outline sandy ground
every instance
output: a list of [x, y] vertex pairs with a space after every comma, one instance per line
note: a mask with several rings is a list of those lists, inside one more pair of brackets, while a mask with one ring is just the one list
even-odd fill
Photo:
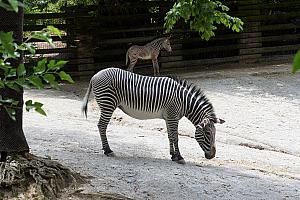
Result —
[[121, 194], [134, 199], [170, 199], [174, 200], [193, 199], [300, 199], [300, 74], [294, 75], [289, 74], [290, 66], [285, 65], [256, 68], [206, 71], [180, 74], [180, 76], [186, 78], [200, 86], [213, 104], [218, 117], [225, 119], [226, 123], [217, 126], [217, 157], [211, 160], [205, 159], [203, 152], [193, 137], [195, 129], [187, 119], [180, 120], [180, 150], [186, 161], [185, 166], [170, 161], [166, 128], [163, 120], [137, 120], [127, 116], [119, 110], [115, 112], [108, 129], [108, 138], [112, 149], [117, 156], [112, 158], [103, 155], [97, 127], [99, 111], [93, 99], [90, 103], [89, 108], [88, 119], [83, 118], [80, 111], [82, 97], [89, 82], [79, 82], [74, 85], [63, 86], [62, 91], [47, 90], [43, 91], [31, 90], [25, 92], [25, 98], [43, 102], [49, 117], [44, 117], [34, 113], [25, 113], [24, 120], [24, 128], [32, 153], [42, 156], [48, 156], [62, 163], [85, 176], [91, 177], [91, 182], [83, 187], [83, 193], [109, 192]]

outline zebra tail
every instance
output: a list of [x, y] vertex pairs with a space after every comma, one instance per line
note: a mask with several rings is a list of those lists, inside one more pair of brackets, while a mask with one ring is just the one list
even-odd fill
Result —
[[128, 51], [127, 49], [126, 56], [126, 68], [128, 65]]
[[91, 82], [90, 81], [89, 86], [83, 100], [81, 110], [84, 116], [87, 118], [87, 112], [88, 102], [92, 86]]

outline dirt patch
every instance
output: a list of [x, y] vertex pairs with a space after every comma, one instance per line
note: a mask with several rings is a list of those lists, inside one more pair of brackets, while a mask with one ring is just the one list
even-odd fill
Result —
[[47, 119], [35, 113], [25, 113], [24, 122], [24, 127], [28, 141], [33, 153], [44, 156], [48, 156], [60, 162], [85, 176], [92, 176], [90, 183], [85, 185], [82, 189], [87, 196], [78, 196], [87, 199], [98, 193], [107, 193], [120, 194], [129, 198], [140, 199], [170, 199], [174, 200], [191, 199], [297, 199], [300, 195], [300, 138], [298, 133], [300, 129], [300, 95], [299, 91], [300, 79], [300, 74], [292, 75], [288, 73], [290, 66], [283, 65], [257, 68], [226, 70], [186, 73], [179, 75], [190, 80], [202, 88], [214, 106], [217, 116], [226, 120], [225, 124], [217, 125], [216, 143], [217, 147], [216, 159], [206, 160], [203, 152], [193, 137], [195, 129], [187, 119], [181, 119], [179, 126], [180, 137], [179, 144], [182, 155], [186, 161], [186, 165], [180, 165], [170, 160], [167, 134], [164, 120], [137, 120], [129, 117], [117, 109], [108, 127], [108, 140], [112, 149], [117, 156], [113, 158], [104, 156], [97, 127], [99, 111], [93, 99], [89, 105], [89, 111], [87, 120], [82, 116], [80, 110], [82, 98], [89, 82], [79, 82], [74, 85], [64, 86], [62, 91], [40, 91], [34, 90], [26, 91], [25, 96], [44, 103], [48, 115]]
[[66, 199], [73, 200], [83, 200], [81, 199], [88, 200], [133, 200], [133, 199], [125, 197], [125, 196], [117, 194], [107, 193], [103, 192], [93, 193], [88, 193], [74, 192], [76, 193], [61, 195], [63, 196], [59, 198], [62, 200]]

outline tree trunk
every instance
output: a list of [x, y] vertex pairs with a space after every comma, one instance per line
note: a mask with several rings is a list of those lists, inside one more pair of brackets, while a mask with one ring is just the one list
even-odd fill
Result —
[[[22, 119], [23, 113], [23, 109], [16, 109], [16, 121], [12, 120], [8, 115], [4, 109], [0, 107], [0, 143], [1, 161], [5, 160], [6, 154], [12, 152], [29, 152], [29, 147], [26, 140], [23, 130], [22, 122], [23, 118]], [[5, 11], [4, 9], [0, 9], [0, 31], [8, 32], [11, 31], [14, 33], [14, 37], [17, 42], [22, 42], [23, 38], [23, 21], [24, 17], [23, 8], [18, 8], [20, 9], [18, 13]], [[9, 89], [0, 89], [0, 94], [4, 97], [9, 97], [19, 101], [19, 107], [23, 108], [23, 90], [19, 92], [14, 91]], [[13, 66], [17, 66], [22, 62], [22, 58], [18, 60], [11, 61]]]

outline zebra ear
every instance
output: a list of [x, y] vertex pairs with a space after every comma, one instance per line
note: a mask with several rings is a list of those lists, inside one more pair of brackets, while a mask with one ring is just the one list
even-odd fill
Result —
[[168, 34], [170, 35], [166, 38], [170, 39], [172, 36], [172, 34]]
[[222, 124], [226, 121], [224, 120], [219, 118], [215, 118], [211, 120], [215, 123], [219, 123]]

